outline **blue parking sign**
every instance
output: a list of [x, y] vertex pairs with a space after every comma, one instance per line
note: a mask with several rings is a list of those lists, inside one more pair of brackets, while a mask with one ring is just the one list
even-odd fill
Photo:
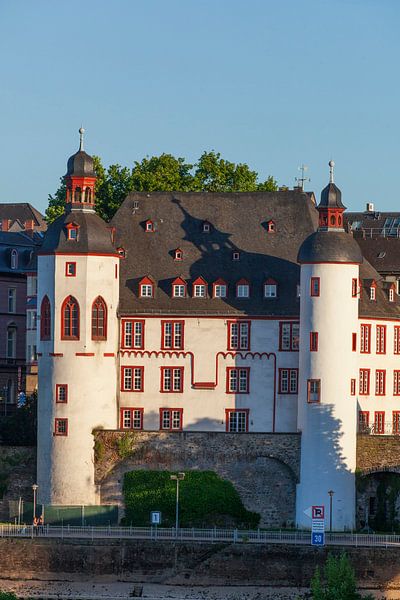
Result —
[[311, 544], [317, 546], [323, 546], [325, 543], [325, 533], [321, 532], [312, 532], [311, 539]]

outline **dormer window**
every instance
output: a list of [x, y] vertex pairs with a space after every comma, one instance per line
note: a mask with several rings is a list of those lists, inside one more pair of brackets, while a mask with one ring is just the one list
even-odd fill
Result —
[[155, 230], [155, 228], [154, 224], [151, 220], [147, 220], [145, 223], [145, 231], [148, 232], [154, 232]]
[[264, 298], [276, 298], [277, 296], [277, 285], [276, 281], [271, 278], [269, 278], [264, 284]]
[[202, 229], [203, 233], [209, 233], [211, 228], [210, 223], [208, 221], [204, 221], [202, 225]]
[[392, 286], [389, 290], [389, 296], [388, 294], [389, 300], [389, 302], [394, 302], [394, 289]]
[[139, 293], [140, 297], [147, 298], [153, 298], [154, 296], [154, 282], [148, 277], [144, 277], [139, 283]]
[[240, 259], [240, 253], [236, 251], [232, 253], [232, 260], [235, 261], [239, 261]]
[[186, 291], [187, 285], [184, 279], [183, 279], [179, 277], [172, 282], [172, 297], [177, 298], [182, 298], [186, 297]]
[[239, 298], [249, 298], [250, 292], [250, 287], [248, 281], [244, 279], [241, 279], [236, 285], [236, 297]]
[[117, 247], [117, 252], [120, 258], [126, 258], [126, 253], [124, 248], [123, 247], [119, 247], [118, 249]]
[[206, 298], [207, 294], [207, 284], [205, 280], [201, 277], [198, 277], [193, 283], [193, 294], [192, 292], [193, 297], [200, 298]]
[[78, 233], [79, 227], [80, 226], [75, 223], [69, 223], [66, 225], [67, 233], [67, 239], [73, 241], [77, 241], [78, 239]]
[[226, 282], [222, 279], [217, 279], [213, 284], [213, 297], [216, 298], [226, 298], [227, 294], [227, 286]]
[[178, 261], [182, 261], [183, 259], [183, 253], [181, 249], [177, 248], [174, 252], [174, 260]]
[[10, 266], [13, 270], [18, 268], [18, 253], [16, 249], [12, 249], [11, 252]]
[[371, 301], [375, 301], [376, 299], [376, 285], [374, 282], [370, 287], [370, 299]]
[[301, 288], [300, 284], [297, 284], [296, 289], [296, 297], [299, 298], [300, 298]]
[[266, 229], [268, 233], [275, 233], [276, 231], [276, 225], [274, 221], [273, 220], [269, 220], [266, 225]]

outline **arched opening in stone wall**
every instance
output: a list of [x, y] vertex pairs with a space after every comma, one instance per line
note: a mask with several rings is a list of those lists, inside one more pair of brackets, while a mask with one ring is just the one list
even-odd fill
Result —
[[393, 471], [376, 471], [357, 476], [357, 526], [362, 530], [372, 530], [378, 532], [400, 532], [400, 473]]

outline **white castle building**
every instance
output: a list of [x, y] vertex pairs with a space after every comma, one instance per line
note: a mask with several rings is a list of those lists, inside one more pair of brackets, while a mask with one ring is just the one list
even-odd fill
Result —
[[94, 480], [93, 430], [97, 428], [143, 431], [225, 431], [228, 452], [230, 433], [301, 432], [301, 473], [297, 491], [296, 524], [309, 528], [310, 522], [304, 511], [312, 505], [329, 504], [328, 490], [335, 489], [334, 522], [338, 530], [355, 526], [355, 484], [356, 438], [358, 429], [372, 425], [378, 434], [390, 420], [394, 432], [400, 432], [400, 310], [395, 284], [387, 284], [364, 258], [352, 234], [344, 231], [342, 194], [333, 181], [333, 162], [329, 181], [316, 208], [314, 196], [299, 189], [290, 191], [243, 193], [130, 193], [109, 225], [95, 213], [95, 175], [92, 158], [85, 152], [82, 147], [68, 160], [66, 210], [48, 229], [38, 258], [39, 364], [39, 407], [38, 462], [39, 503], [84, 505], [100, 503]]

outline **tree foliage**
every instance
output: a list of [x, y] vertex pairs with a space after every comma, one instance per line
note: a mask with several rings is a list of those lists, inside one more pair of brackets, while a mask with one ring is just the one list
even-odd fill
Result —
[[0, 420], [0, 439], [3, 444], [18, 446], [35, 446], [37, 434], [37, 392], [34, 392], [31, 396], [27, 398], [24, 405], [17, 408], [14, 414]]
[[[194, 165], [188, 162], [182, 157], [177, 158], [170, 154], [164, 153], [159, 156], [146, 157], [139, 161], [135, 161], [133, 168], [123, 167], [117, 164], [105, 168], [99, 157], [94, 156], [94, 166], [97, 177], [95, 190], [96, 196], [96, 210], [101, 217], [107, 221], [111, 219], [129, 192], [133, 191], [144, 192], [164, 191], [189, 192], [235, 192], [274, 191], [278, 188], [276, 182], [271, 175], [264, 181], [258, 181], [258, 173], [250, 169], [248, 165], [243, 163], [236, 164], [222, 158], [219, 152], [204, 152]], [[49, 203], [46, 212], [46, 219], [49, 224], [64, 212], [66, 191], [65, 180], [61, 178], [59, 187], [53, 195], [49, 195]]]
[[354, 571], [346, 554], [342, 553], [338, 558], [330, 554], [327, 559], [324, 569], [324, 576], [322, 580], [319, 568], [317, 567], [311, 583], [312, 600], [357, 600], [371, 598], [371, 596], [363, 596], [358, 593], [356, 587], [356, 581]]

